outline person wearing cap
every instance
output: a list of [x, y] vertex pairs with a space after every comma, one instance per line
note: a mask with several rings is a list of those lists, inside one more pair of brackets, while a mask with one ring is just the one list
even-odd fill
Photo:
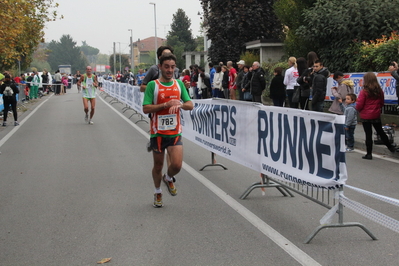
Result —
[[239, 93], [239, 100], [244, 100], [244, 93], [242, 90], [243, 86], [242, 86], [244, 75], [245, 74], [243, 69], [244, 69], [245, 62], [244, 60], [240, 60], [237, 64], [239, 69], [238, 72], [236, 80], [236, 83], [237, 89]]
[[15, 83], [11, 81], [11, 77], [9, 74], [5, 74], [7, 75], [4, 75], [4, 81], [3, 83], [0, 87], [0, 92], [3, 96], [4, 109], [3, 112], [3, 122], [2, 126], [4, 127], [7, 126], [7, 118], [10, 105], [13, 113], [14, 121], [14, 125], [17, 126], [19, 125], [17, 118], [18, 114], [17, 113], [17, 103], [16, 96], [19, 92], [19, 90]]

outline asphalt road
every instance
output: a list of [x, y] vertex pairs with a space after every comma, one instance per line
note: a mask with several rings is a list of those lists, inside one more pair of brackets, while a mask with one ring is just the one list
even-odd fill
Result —
[[[0, 130], [0, 265], [95, 265], [100, 259], [112, 257], [108, 265], [360, 265], [398, 265], [399, 234], [345, 208], [345, 221], [364, 223], [380, 240], [374, 241], [359, 228], [326, 229], [321, 231], [309, 244], [303, 244], [304, 238], [313, 231], [327, 210], [303, 197], [284, 197], [275, 189], [268, 188], [264, 197], [259, 190], [253, 191], [245, 201], [238, 199], [249, 185], [259, 180], [259, 174], [218, 156], [217, 161], [224, 164], [228, 170], [215, 167], [197, 171], [210, 161], [210, 153], [188, 141], [184, 141], [184, 166], [177, 178], [178, 195], [174, 198], [164, 193], [164, 208], [152, 208], [153, 186], [151, 175], [152, 157], [146, 150], [148, 123], [138, 121], [139, 115], [128, 119], [134, 112], [128, 109], [124, 114], [120, 103], [109, 104], [111, 98], [98, 97], [94, 125], [85, 124], [81, 97], [74, 88], [62, 96], [45, 96], [20, 117], [20, 127], [9, 126]], [[399, 198], [398, 160], [374, 157], [372, 161], [361, 160], [361, 153], [355, 152], [347, 155], [349, 177], [348, 184], [394, 198]], [[399, 220], [398, 208], [346, 189], [346, 196]]]

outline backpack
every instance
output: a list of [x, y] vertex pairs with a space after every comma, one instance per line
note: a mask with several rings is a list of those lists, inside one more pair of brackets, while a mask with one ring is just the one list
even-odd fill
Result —
[[9, 86], [7, 86], [4, 91], [3, 94], [4, 96], [8, 96], [9, 97], [13, 96], [14, 93], [11, 87]]

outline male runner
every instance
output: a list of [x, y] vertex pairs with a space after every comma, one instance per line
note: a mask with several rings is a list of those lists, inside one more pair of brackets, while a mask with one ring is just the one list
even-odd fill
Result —
[[[161, 76], [158, 80], [151, 81], [147, 84], [143, 104], [143, 109], [144, 113], [151, 113], [151, 136], [150, 140], [153, 153], [154, 167], [153, 165], [152, 174], [155, 188], [154, 201], [153, 207], [163, 207], [162, 199], [161, 180], [165, 183], [169, 192], [173, 196], [178, 194], [173, 182], [173, 177], [180, 172], [182, 165], [183, 150], [181, 137], [182, 127], [180, 123], [180, 109], [187, 110], [193, 110], [193, 105], [182, 81], [173, 78], [176, 65], [176, 57], [172, 54], [165, 54], [160, 57], [160, 61], [159, 68], [161, 72]], [[170, 165], [168, 166], [167, 173], [162, 176], [162, 172], [164, 160], [165, 150], [166, 149], [170, 158]]]
[[[92, 119], [94, 115], [95, 110], [96, 98], [96, 89], [98, 86], [97, 78], [93, 73], [92, 75], [92, 70], [91, 66], [87, 66], [86, 69], [86, 73], [82, 75], [81, 76], [77, 84], [78, 88], [80, 85], [82, 89], [83, 102], [85, 115], [85, 122], [91, 125], [93, 123]], [[91, 106], [90, 114], [90, 118], [89, 119], [88, 113], [89, 109], [88, 106], [88, 102], [90, 102]]]

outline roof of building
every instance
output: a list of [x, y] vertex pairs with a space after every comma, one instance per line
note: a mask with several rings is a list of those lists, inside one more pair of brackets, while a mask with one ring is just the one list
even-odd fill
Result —
[[142, 52], [156, 51], [159, 46], [163, 45], [166, 41], [166, 39], [161, 38], [157, 37], [157, 43], [158, 47], [155, 48], [155, 37], [150, 37], [145, 39], [139, 40], [133, 43], [136, 47], [137, 46], [139, 51]]

